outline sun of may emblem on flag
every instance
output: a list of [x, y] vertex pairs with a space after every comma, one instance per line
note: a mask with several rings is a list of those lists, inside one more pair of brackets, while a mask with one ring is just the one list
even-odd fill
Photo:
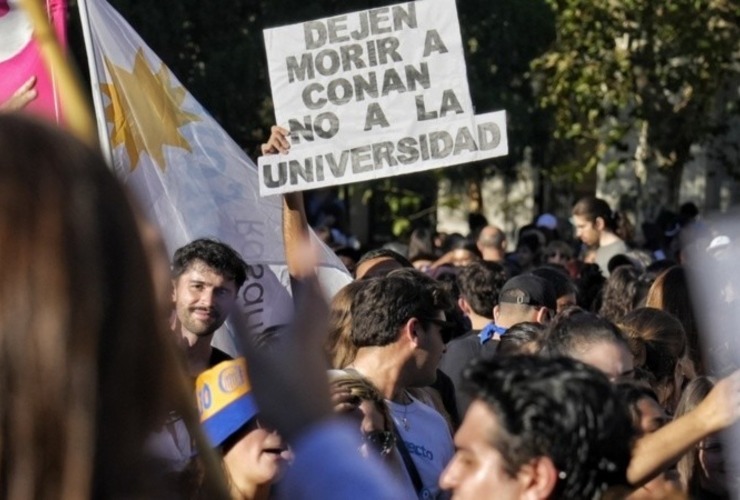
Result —
[[101, 90], [111, 100], [105, 109], [106, 120], [114, 126], [111, 132], [111, 147], [124, 146], [129, 157], [132, 171], [137, 168], [142, 153], [146, 152], [163, 172], [166, 167], [164, 146], [180, 147], [192, 153], [191, 146], [178, 129], [186, 124], [200, 120], [199, 116], [182, 110], [181, 106], [188, 92], [182, 87], [171, 86], [171, 74], [163, 63], [156, 74], [149, 65], [143, 52], [140, 48], [136, 54], [132, 71], [113, 64], [106, 56], [105, 64], [111, 78], [111, 84], [101, 84]]

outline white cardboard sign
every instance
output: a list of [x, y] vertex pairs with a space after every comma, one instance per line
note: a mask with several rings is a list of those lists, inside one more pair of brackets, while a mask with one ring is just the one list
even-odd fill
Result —
[[270, 155], [259, 158], [260, 195], [268, 195], [342, 184], [421, 171], [506, 155], [508, 151], [504, 111], [474, 115], [467, 82], [462, 43], [454, 0], [425, 0], [378, 8], [266, 30], [264, 34], [277, 124], [290, 130], [292, 147], [289, 155]]

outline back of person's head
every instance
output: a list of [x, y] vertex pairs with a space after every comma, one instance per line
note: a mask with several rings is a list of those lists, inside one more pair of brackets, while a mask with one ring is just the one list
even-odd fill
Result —
[[489, 225], [481, 229], [481, 230], [477, 238], [477, 244], [479, 248], [489, 248], [505, 251], [506, 235], [503, 230], [502, 230], [496, 226]]
[[355, 267], [356, 273], [356, 279], [363, 279], [383, 276], [393, 270], [401, 268], [409, 268], [413, 267], [409, 261], [402, 255], [390, 249], [384, 248], [380, 248], [368, 251], [361, 256]]
[[187, 390], [167, 333], [161, 328], [164, 311], [158, 310], [148, 263], [129, 199], [99, 154], [62, 131], [21, 116], [0, 115], [0, 258], [4, 264], [0, 291], [0, 496], [18, 498], [105, 498], [159, 496], [150, 483], [159, 475], [145, 449], [145, 439], [165, 420], [168, 410], [186, 408]]
[[[569, 296], [575, 301], [578, 295], [578, 290], [575, 284], [565, 272], [553, 266], [541, 266], [530, 273], [540, 277], [551, 283], [555, 293], [558, 304], [562, 298]], [[574, 303], [569, 305], [575, 305], [575, 302]]]
[[172, 273], [175, 280], [187, 271], [196, 263], [201, 262], [216, 271], [226, 279], [234, 280], [237, 290], [246, 282], [247, 265], [237, 251], [225, 243], [207, 238], [199, 238], [176, 250], [173, 259], [173, 266]]
[[699, 374], [704, 373], [704, 367], [697, 323], [690, 296], [686, 273], [682, 266], [674, 266], [659, 274], [650, 288], [646, 300], [646, 306], [663, 310], [675, 316], [681, 323], [687, 335], [689, 355]]
[[[701, 448], [701, 442], [686, 453], [678, 462], [677, 467], [681, 484], [684, 490], [688, 491], [692, 498], [698, 498], [703, 491], [701, 480], [701, 464], [699, 459]], [[704, 400], [714, 387], [716, 382], [711, 377], [700, 376], [691, 381], [685, 388], [677, 406], [675, 417], [677, 419], [685, 415], [693, 410]]]
[[548, 262], [552, 261], [561, 264], [571, 260], [574, 256], [574, 251], [572, 246], [563, 240], [552, 240], [546, 245], [544, 252], [544, 259]]
[[630, 260], [631, 264], [635, 267], [640, 271], [643, 272], [654, 262], [655, 258], [649, 251], [642, 249], [637, 248], [633, 248], [625, 252], [624, 255]]
[[440, 312], [451, 308], [452, 304], [445, 286], [428, 276], [411, 268], [394, 270], [385, 277], [370, 279], [366, 285], [361, 287], [353, 297], [351, 312], [351, 338], [357, 348], [373, 346], [385, 346], [396, 341], [401, 327], [411, 318], [417, 318], [422, 322], [429, 321]]
[[672, 413], [678, 401], [683, 384], [692, 374], [689, 365], [690, 361], [685, 358], [687, 351], [687, 341], [685, 332], [679, 321], [673, 316], [663, 311], [652, 308], [638, 308], [627, 314], [618, 324], [626, 336], [635, 361], [635, 368], [647, 371], [652, 377], [651, 385], [657, 394], [661, 405]]
[[462, 242], [466, 242], [468, 240], [462, 234], [455, 232], [453, 233], [449, 233], [444, 239], [441, 249], [442, 253], [446, 253], [454, 248]]
[[578, 300], [578, 305], [588, 311], [597, 311], [600, 307], [600, 302], [604, 285], [606, 280], [597, 264], [590, 263], [582, 264], [579, 277], [576, 283], [579, 291]]
[[679, 209], [679, 214], [681, 217], [684, 224], [698, 217], [700, 213], [698, 208], [695, 203], [690, 201], [681, 205]]
[[538, 228], [525, 230], [527, 231], [522, 230], [518, 239], [515, 253], [517, 262], [524, 270], [529, 269], [540, 264], [542, 255], [542, 251], [545, 245], [546, 238]]
[[536, 354], [539, 352], [546, 328], [544, 324], [532, 322], [522, 322], [516, 324], [509, 328], [501, 338], [496, 348], [496, 356], [524, 354]]
[[478, 359], [465, 370], [464, 377], [473, 396], [484, 403], [496, 419], [495, 431], [491, 434], [488, 443], [501, 454], [505, 470], [513, 477], [522, 467], [538, 457], [547, 457], [552, 461], [557, 479], [549, 499], [597, 499], [610, 487], [627, 485], [626, 470], [630, 460], [632, 440], [634, 433], [627, 411], [604, 375], [591, 367], [568, 358], [542, 358], [530, 356], [503, 356], [490, 359]]
[[[507, 327], [523, 321], [541, 321], [532, 316], [537, 315], [542, 316], [542, 322], [546, 321], [557, 308], [557, 300], [553, 286], [547, 280], [532, 274], [523, 274], [509, 279], [504, 285], [499, 296], [496, 321], [499, 325]], [[542, 310], [546, 311], [545, 315], [539, 314]]]
[[525, 246], [531, 253], [538, 253], [543, 247], [543, 242], [544, 238], [538, 229], [529, 229], [521, 233], [517, 241], [517, 250]]
[[413, 230], [409, 239], [408, 254], [408, 260], [413, 262], [419, 255], [429, 256], [433, 256], [435, 252], [433, 239], [434, 233], [432, 229], [428, 227], [420, 227]]
[[350, 274], [354, 274], [356, 265], [360, 257], [360, 253], [359, 250], [350, 246], [340, 246], [333, 249], [335, 254], [342, 262], [345, 266], [347, 270]]
[[[667, 414], [660, 405], [656, 393], [646, 384], [641, 382], [631, 381], [621, 381], [615, 384], [617, 394], [625, 405], [629, 413], [634, 428], [638, 436], [653, 432], [657, 430], [668, 422]], [[645, 415], [644, 410], [650, 410], [650, 406], [655, 414], [647, 422], [645, 418], [651, 415]]]
[[600, 315], [613, 322], [617, 322], [626, 314], [638, 306], [640, 288], [639, 284], [641, 272], [630, 265], [623, 265], [618, 267], [610, 274], [605, 283], [603, 290], [602, 302], [599, 312]]
[[486, 217], [479, 212], [472, 212], [468, 214], [468, 219], [469, 233], [468, 237], [472, 240], [476, 240], [478, 236], [482, 229], [488, 225], [488, 221]]
[[358, 291], [369, 281], [359, 279], [348, 284], [338, 291], [331, 300], [328, 324], [328, 334], [324, 346], [332, 368], [343, 368], [352, 363], [356, 353], [356, 348], [353, 343], [351, 335], [352, 319], [351, 309], [353, 300]]
[[[611, 379], [616, 379], [632, 371], [632, 356], [628, 347], [627, 341], [622, 332], [611, 322], [595, 314], [584, 311], [574, 306], [558, 314], [548, 326], [548, 330], [543, 341], [542, 354], [551, 357], [564, 356], [573, 358], [596, 366], [607, 374]], [[608, 360], [596, 350], [603, 345], [611, 346], [615, 349], [614, 353], [610, 353]], [[617, 361], [621, 362], [619, 366], [610, 364]], [[608, 367], [602, 363], [607, 361]], [[618, 353], [620, 360], [616, 357]]]
[[478, 260], [462, 268], [457, 275], [457, 283], [461, 295], [467, 302], [475, 314], [488, 318], [493, 320], [493, 308], [498, 302], [498, 294], [508, 278], [506, 270], [500, 263]]

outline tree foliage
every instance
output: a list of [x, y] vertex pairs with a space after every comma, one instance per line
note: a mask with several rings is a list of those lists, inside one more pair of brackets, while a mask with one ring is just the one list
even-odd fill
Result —
[[554, 121], [552, 158], [559, 171], [574, 175], [592, 168], [606, 157], [607, 152], [622, 151], [620, 161], [628, 160], [635, 152], [625, 142], [629, 132], [641, 134], [646, 143], [641, 159], [654, 168], [672, 174], [674, 192], [684, 164], [690, 159], [691, 145], [726, 131], [729, 116], [737, 112], [738, 96], [728, 99], [722, 92], [724, 86], [737, 83], [740, 76], [740, 4], [735, 0], [547, 0], [557, 15], [557, 39], [549, 51], [534, 61], [535, 81], [542, 107], [553, 111]]

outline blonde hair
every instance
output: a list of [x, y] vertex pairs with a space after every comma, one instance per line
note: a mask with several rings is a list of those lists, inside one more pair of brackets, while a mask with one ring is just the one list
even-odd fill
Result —
[[331, 368], [341, 369], [351, 364], [355, 358], [357, 349], [351, 337], [352, 319], [351, 309], [353, 298], [362, 287], [367, 285], [368, 281], [359, 280], [350, 283], [340, 290], [332, 299], [330, 306], [328, 334], [324, 346]]
[[373, 403], [378, 411], [383, 415], [385, 430], [393, 430], [393, 423], [389, 408], [385, 400], [377, 388], [367, 379], [363, 377], [358, 373], [352, 371], [334, 370], [329, 370], [330, 382], [330, 386], [345, 389], [352, 395], [357, 397], [361, 401], [368, 401]]

